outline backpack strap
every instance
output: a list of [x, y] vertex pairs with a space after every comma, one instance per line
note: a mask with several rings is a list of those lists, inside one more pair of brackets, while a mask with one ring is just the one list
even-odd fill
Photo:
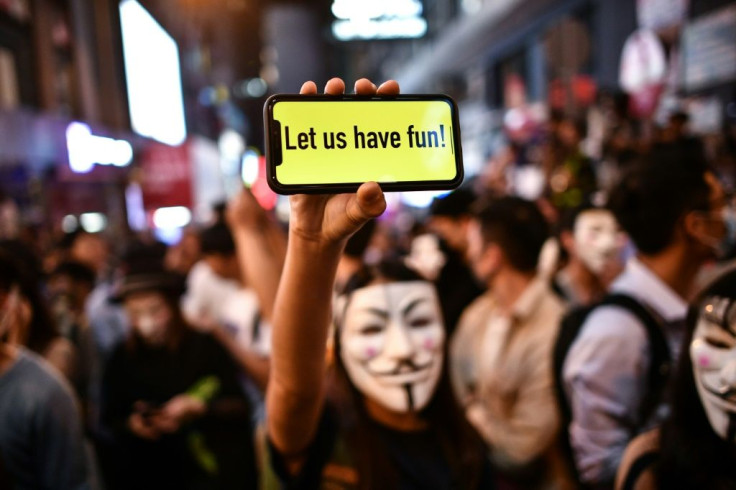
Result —
[[649, 469], [656, 464], [660, 456], [659, 452], [655, 450], [651, 450], [641, 454], [634, 460], [629, 468], [621, 488], [623, 490], [634, 490], [637, 482], [642, 475]]
[[[637, 300], [627, 294], [615, 293], [605, 297], [599, 306], [617, 306], [625, 309], [635, 315], [644, 327], [647, 335], [650, 358], [646, 392], [639, 408], [639, 418], [640, 424], [644, 424], [652, 415], [661, 401], [671, 367], [671, 354], [663, 329], [664, 320], [650, 308], [645, 306]], [[631, 432], [635, 432], [640, 427], [633, 427]]]

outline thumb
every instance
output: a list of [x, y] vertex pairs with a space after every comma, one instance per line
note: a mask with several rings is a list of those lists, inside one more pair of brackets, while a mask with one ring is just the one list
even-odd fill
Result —
[[349, 210], [351, 215], [364, 221], [380, 216], [386, 208], [386, 203], [384, 194], [379, 185], [375, 182], [368, 182], [361, 185], [356, 194], [356, 199], [351, 201], [353, 209]]

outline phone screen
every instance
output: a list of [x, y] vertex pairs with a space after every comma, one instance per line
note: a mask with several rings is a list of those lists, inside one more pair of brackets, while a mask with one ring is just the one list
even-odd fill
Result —
[[442, 95], [370, 96], [349, 96], [273, 96], [267, 101], [265, 110], [269, 183], [276, 192], [284, 193], [303, 192], [332, 192], [354, 190], [365, 181], [377, 181], [387, 190], [449, 189], [459, 186], [463, 176], [457, 109], [451, 98]]

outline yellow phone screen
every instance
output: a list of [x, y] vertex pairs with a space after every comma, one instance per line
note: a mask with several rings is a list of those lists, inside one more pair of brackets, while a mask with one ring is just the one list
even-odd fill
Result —
[[454, 139], [452, 104], [444, 100], [341, 100], [295, 101], [277, 101], [273, 106], [273, 119], [280, 123], [281, 163], [274, 168], [278, 182], [283, 185], [335, 184], [374, 181], [382, 183], [407, 182], [450, 181], [458, 177], [457, 144]]

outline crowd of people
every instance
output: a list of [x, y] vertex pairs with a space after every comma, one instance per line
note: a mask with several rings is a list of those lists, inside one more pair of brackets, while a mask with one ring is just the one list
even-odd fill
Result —
[[[426, 214], [416, 213], [414, 226], [398, 226], [382, 216], [387, 204], [380, 186], [366, 182], [353, 194], [291, 196], [289, 225], [280, 224], [245, 188], [205, 227], [187, 230], [178, 244], [170, 247], [141, 235], [115, 245], [102, 234], [64, 233], [48, 248], [26, 233], [0, 242], [0, 488], [97, 489], [391, 489], [736, 489], [736, 214], [731, 193], [736, 177], [736, 136], [733, 131], [714, 143], [689, 135], [684, 114], [673, 114], [668, 124], [637, 141], [632, 120], [599, 109], [606, 122], [597, 152], [589, 149], [585, 126], [574, 118], [552, 114], [543, 134], [513, 143], [491, 160], [480, 178], [434, 201]], [[377, 86], [364, 79], [355, 85], [356, 94], [396, 94], [400, 88], [393, 80]], [[324, 92], [337, 95], [346, 89], [341, 79], [331, 79]], [[542, 186], [531, 197], [528, 182], [531, 174], [541, 175]], [[317, 94], [316, 85], [308, 81], [300, 93]]]

